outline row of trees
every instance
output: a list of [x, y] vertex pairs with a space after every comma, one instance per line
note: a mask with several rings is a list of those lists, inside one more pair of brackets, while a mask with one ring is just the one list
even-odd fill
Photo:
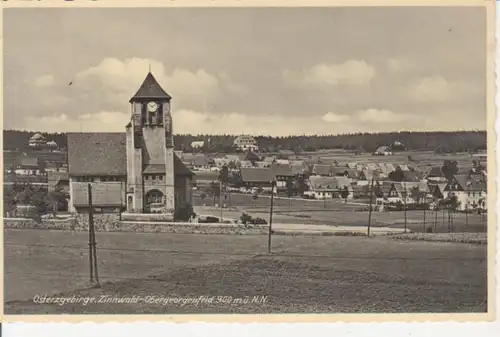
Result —
[[33, 216], [37, 217], [49, 213], [55, 214], [58, 210], [63, 209], [67, 207], [67, 200], [69, 196], [62, 188], [58, 187], [49, 192], [45, 186], [38, 186], [30, 184], [15, 184], [11, 185], [4, 185], [4, 215], [14, 216], [18, 211], [18, 206], [28, 206], [32, 208], [33, 212]]
[[[472, 152], [486, 149], [486, 131], [458, 131], [456, 132], [402, 132], [380, 133], [361, 133], [337, 135], [327, 135], [323, 136], [311, 135], [279, 137], [265, 136], [259, 136], [255, 137], [262, 152], [275, 152], [280, 150], [303, 151], [315, 151], [325, 149], [344, 149], [365, 152], [374, 152], [378, 146], [403, 143], [407, 150], [428, 150], [440, 152]], [[201, 135], [179, 134], [174, 136], [176, 150], [192, 151], [191, 142], [197, 140], [205, 140], [204, 152], [234, 152], [233, 142], [236, 135]], [[29, 138], [33, 133], [28, 131], [4, 130], [4, 149], [24, 149], [28, 147]], [[54, 140], [62, 148], [67, 148], [66, 133], [41, 133], [49, 140]]]

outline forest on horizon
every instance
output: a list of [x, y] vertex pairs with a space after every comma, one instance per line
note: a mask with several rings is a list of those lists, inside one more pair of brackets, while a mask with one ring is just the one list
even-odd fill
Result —
[[[487, 143], [487, 131], [455, 131], [453, 132], [398, 132], [376, 133], [361, 133], [334, 135], [318, 135], [277, 137], [267, 136], [254, 136], [257, 142], [261, 152], [274, 152], [282, 150], [290, 150], [295, 152], [306, 151], [314, 151], [330, 149], [342, 149], [360, 152], [373, 152], [380, 146], [391, 146], [396, 142], [402, 143], [403, 147], [396, 148], [395, 150], [420, 150], [442, 152], [475, 152], [485, 150]], [[204, 152], [234, 152], [233, 142], [237, 135], [200, 135], [178, 134], [173, 137], [176, 150], [191, 151], [191, 141], [205, 141]], [[3, 135], [4, 150], [18, 150], [29, 149], [28, 143], [30, 138], [36, 132], [13, 130], [4, 130]], [[67, 133], [50, 133], [40, 132], [48, 141], [54, 140], [62, 150], [67, 147]]]

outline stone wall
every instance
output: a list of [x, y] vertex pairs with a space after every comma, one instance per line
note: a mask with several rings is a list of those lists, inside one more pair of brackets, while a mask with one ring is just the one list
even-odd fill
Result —
[[146, 214], [142, 213], [133, 213], [123, 212], [121, 215], [121, 219], [124, 221], [146, 221], [150, 222], [155, 221], [169, 222], [173, 221], [173, 214], [169, 213], [150, 213]]
[[[248, 234], [259, 235], [268, 233], [268, 226], [251, 226], [228, 224], [204, 224], [156, 222], [141, 222], [121, 221], [118, 215], [112, 214], [94, 214], [94, 224], [97, 232], [132, 232], [155, 233], [173, 233], [218, 234], [234, 234], [239, 235]], [[4, 228], [21, 229], [40, 229], [59, 230], [88, 231], [88, 215], [78, 215], [74, 218], [64, 219], [45, 219], [40, 222], [30, 219], [4, 218]]]

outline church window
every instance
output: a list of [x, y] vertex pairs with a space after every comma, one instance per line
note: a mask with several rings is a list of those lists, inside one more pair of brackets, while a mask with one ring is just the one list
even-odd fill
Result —
[[159, 176], [159, 180], [163, 180], [163, 176]]
[[156, 180], [156, 176], [154, 174], [152, 177], [152, 180]]
[[147, 203], [149, 204], [158, 203], [162, 203], [163, 199], [163, 193], [157, 190], [153, 190], [147, 193]]

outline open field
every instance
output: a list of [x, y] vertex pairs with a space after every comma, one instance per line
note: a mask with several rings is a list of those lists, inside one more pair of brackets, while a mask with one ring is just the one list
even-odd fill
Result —
[[[313, 153], [309, 153], [305, 156], [298, 156], [299, 158], [303, 157], [305, 159], [311, 156], [321, 157], [322, 161], [327, 163], [337, 161], [339, 165], [343, 165], [349, 162], [364, 163], [376, 163], [383, 162], [404, 164], [411, 163], [421, 170], [433, 166], [441, 166], [445, 160], [457, 160], [458, 167], [467, 166], [471, 166], [473, 158], [467, 153], [438, 154], [432, 151], [406, 151], [396, 152], [390, 156], [374, 156], [369, 153], [366, 153], [357, 155], [351, 152], [339, 150], [328, 150], [326, 151], [320, 151]], [[408, 156], [411, 156], [412, 161], [408, 161]]]
[[[355, 211], [369, 206], [355, 201], [344, 202], [338, 199], [318, 200], [274, 198], [273, 222], [279, 223], [302, 224], [321, 224], [337, 226], [367, 226], [368, 222], [369, 212], [365, 211]], [[253, 200], [251, 195], [245, 194], [232, 194], [230, 200], [225, 201], [231, 208], [223, 210], [223, 218], [239, 219], [243, 211], [253, 216], [269, 220], [270, 197], [262, 195], [257, 200]], [[487, 232], [487, 215], [483, 215], [458, 213], [453, 215], [454, 232]], [[395, 212], [372, 212], [372, 226], [404, 227], [404, 212]], [[437, 217], [434, 211], [425, 211], [426, 227], [432, 226], [436, 232], [449, 232], [447, 213], [438, 212]], [[202, 200], [197, 196], [194, 197], [195, 211], [200, 214], [220, 217], [220, 209], [212, 207], [213, 199], [208, 197]], [[425, 231], [423, 224], [424, 218], [424, 211], [407, 211], [407, 228], [416, 232], [421, 232]]]
[[[85, 289], [88, 276], [87, 233], [32, 230], [5, 230], [5, 312], [9, 314], [102, 313], [112, 314], [141, 313], [205, 313], [328, 312], [332, 313], [387, 312], [485, 312], [487, 307], [486, 264], [486, 245], [399, 241], [384, 237], [297, 237], [273, 236], [273, 254], [267, 254], [267, 236], [142, 234], [138, 233], [97, 233], [99, 268], [99, 275], [103, 284], [101, 288]], [[115, 303], [64, 304], [35, 304], [30, 299], [37, 294], [55, 295], [60, 293], [65, 297], [93, 297], [97, 302], [102, 296], [154, 298], [212, 298], [212, 303], [184, 304], [139, 302], [135, 304]], [[265, 296], [252, 303], [243, 303], [240, 299], [246, 296]]]

